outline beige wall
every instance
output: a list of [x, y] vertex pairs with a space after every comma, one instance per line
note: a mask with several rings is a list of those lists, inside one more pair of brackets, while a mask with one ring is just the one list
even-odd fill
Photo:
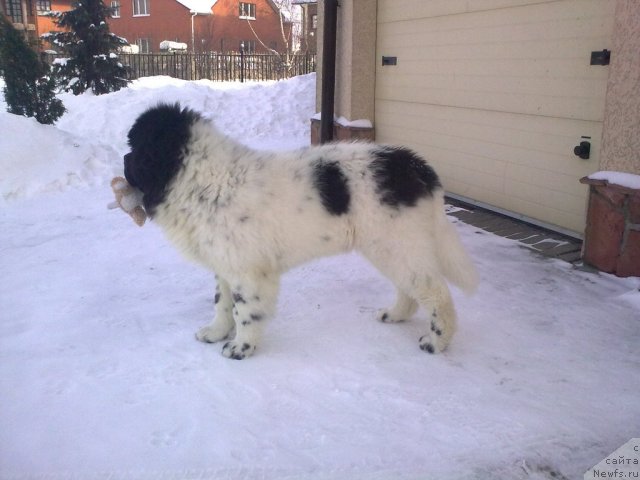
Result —
[[640, 0], [618, 0], [615, 13], [615, 22], [609, 78], [607, 89], [605, 116], [603, 132], [601, 160], [601, 169], [640, 174]]
[[[367, 119], [373, 122], [374, 118], [375, 67], [376, 23], [376, 9], [377, 0], [340, 0], [338, 10], [336, 76], [335, 116], [343, 116], [349, 120]], [[322, 59], [323, 48], [321, 39], [324, 31], [324, 0], [318, 0], [318, 58]], [[321, 93], [322, 63], [319, 59], [317, 80], [316, 110], [320, 112]]]
[[316, 37], [317, 45], [316, 81], [316, 112], [321, 112], [321, 101], [323, 62], [323, 46], [324, 24], [324, 0], [318, 0], [318, 8], [317, 39]]

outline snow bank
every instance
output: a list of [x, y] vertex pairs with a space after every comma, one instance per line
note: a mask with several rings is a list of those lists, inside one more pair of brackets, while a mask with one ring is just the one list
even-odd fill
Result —
[[0, 126], [2, 130], [0, 168], [3, 174], [0, 178], [0, 201], [4, 202], [33, 196], [41, 193], [95, 185], [106, 185], [111, 177], [122, 172], [122, 156], [128, 151], [126, 135], [135, 118], [145, 109], [160, 102], [178, 103], [193, 109], [214, 120], [223, 131], [238, 138], [248, 145], [264, 148], [296, 148], [309, 144], [309, 119], [313, 112], [315, 101], [315, 73], [279, 82], [244, 83], [200, 81], [190, 82], [164, 77], [143, 78], [132, 83], [129, 87], [107, 95], [96, 96], [88, 92], [82, 95], [60, 94], [67, 111], [55, 126], [44, 126], [31, 119], [7, 113], [4, 101], [0, 99]]
[[116, 165], [116, 159], [120, 158], [116, 150], [107, 145], [97, 143], [92, 139], [59, 130], [55, 127], [38, 123], [35, 119], [9, 114], [0, 114], [0, 131], [2, 131], [2, 154], [0, 158], [0, 194], [0, 202], [27, 197], [46, 192], [61, 191], [74, 187], [102, 184], [103, 180], [113, 176], [120, 167]]
[[127, 151], [126, 134], [136, 118], [142, 111], [160, 102], [173, 103], [178, 102], [182, 105], [193, 109], [212, 119], [225, 133], [236, 136], [249, 145], [260, 146], [267, 144], [291, 148], [302, 146], [309, 143], [309, 119], [313, 112], [315, 103], [315, 73], [279, 82], [214, 82], [206, 80], [191, 82], [161, 76], [140, 79], [132, 83], [130, 87], [108, 95], [98, 96], [87, 94], [79, 96], [63, 95], [62, 99], [69, 110], [58, 122], [57, 127], [66, 131], [79, 131], [84, 135], [110, 144], [123, 153]]

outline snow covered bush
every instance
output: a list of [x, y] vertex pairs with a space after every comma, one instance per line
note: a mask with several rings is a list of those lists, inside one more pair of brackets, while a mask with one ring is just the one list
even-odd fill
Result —
[[58, 83], [64, 90], [77, 95], [89, 90], [98, 95], [119, 90], [128, 84], [127, 78], [129, 69], [120, 62], [115, 52], [121, 47], [129, 44], [126, 40], [111, 33], [106, 21], [107, 16], [111, 14], [111, 9], [100, 0], [84, 0], [74, 4], [74, 9], [64, 12], [47, 12], [58, 26], [65, 30], [61, 32], [51, 32], [41, 36], [63, 52], [68, 57], [54, 62], [54, 74]]
[[5, 81], [3, 92], [9, 113], [31, 117], [35, 117], [38, 122], [45, 124], [52, 124], [64, 113], [65, 109], [61, 101], [55, 97], [55, 83], [50, 74], [50, 68], [27, 43], [23, 35], [10, 24], [4, 16], [0, 15], [0, 70]]

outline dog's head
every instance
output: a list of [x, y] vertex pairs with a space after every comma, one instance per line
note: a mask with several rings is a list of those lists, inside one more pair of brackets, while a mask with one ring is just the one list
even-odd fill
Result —
[[181, 169], [191, 136], [191, 126], [202, 117], [198, 113], [186, 108], [182, 109], [178, 103], [172, 105], [160, 104], [145, 111], [137, 119], [128, 133], [128, 141], [131, 151], [124, 156], [124, 171], [127, 182], [142, 191], [145, 210], [149, 216], [153, 216], [157, 206], [164, 201], [170, 184]]

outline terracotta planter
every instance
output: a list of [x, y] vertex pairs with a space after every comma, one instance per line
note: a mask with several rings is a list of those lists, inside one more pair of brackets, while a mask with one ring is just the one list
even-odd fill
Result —
[[590, 186], [589, 202], [587, 216], [587, 223], [582, 255], [584, 261], [604, 272], [611, 273], [621, 277], [634, 276], [640, 276], [640, 190], [625, 187], [609, 183], [605, 180], [595, 180], [584, 177], [579, 181]]

